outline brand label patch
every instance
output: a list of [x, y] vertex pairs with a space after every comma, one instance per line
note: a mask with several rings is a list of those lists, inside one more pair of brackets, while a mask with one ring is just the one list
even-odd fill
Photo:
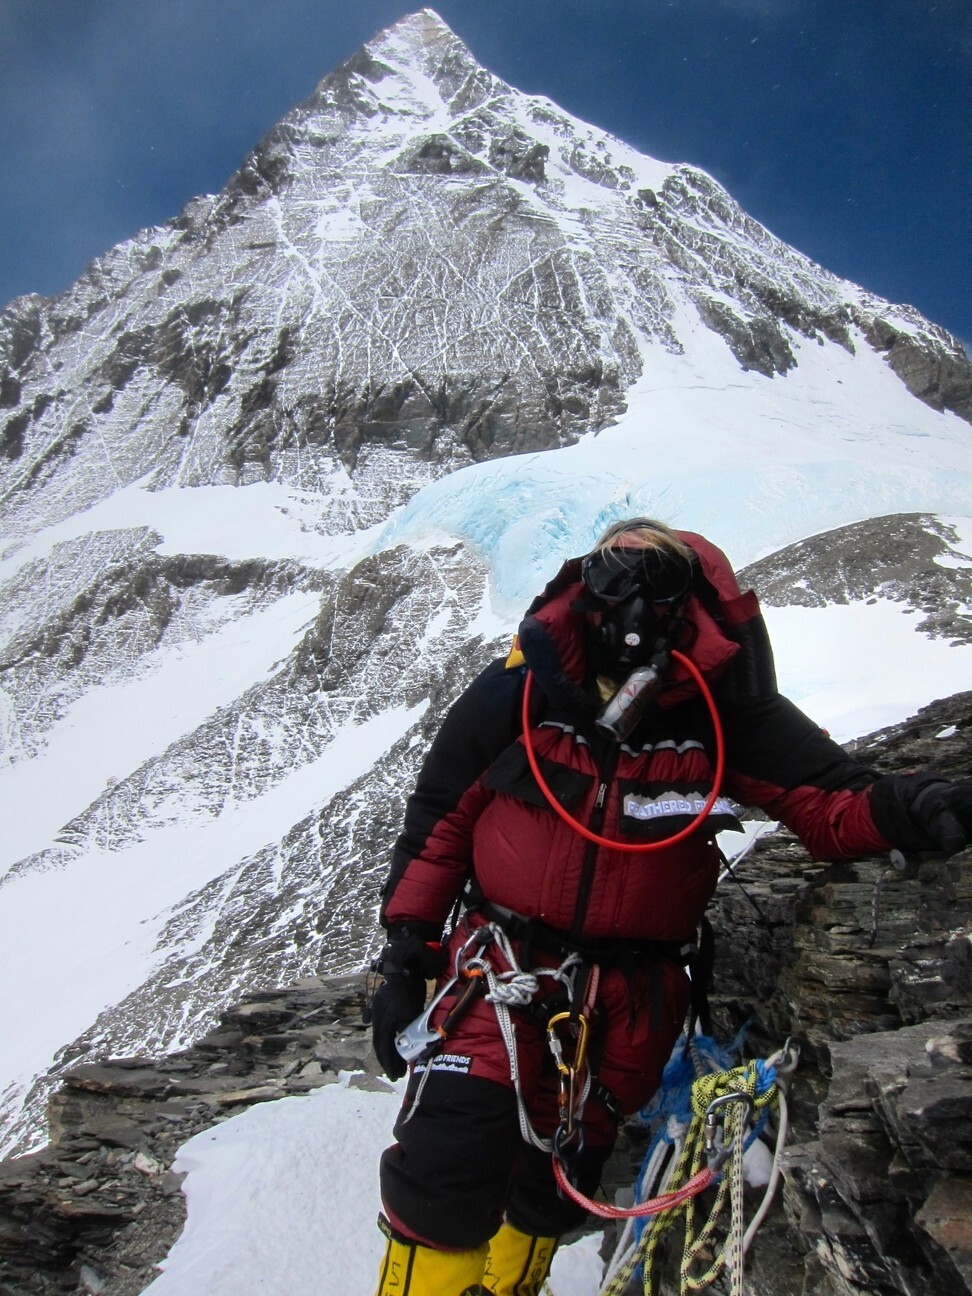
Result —
[[[653, 798], [631, 792], [625, 796], [623, 804], [623, 813], [632, 818], [647, 821], [677, 816], [696, 816], [701, 813], [706, 803], [706, 798], [697, 793], [679, 794], [672, 792]], [[718, 797], [714, 803], [711, 813], [718, 815], [733, 815], [732, 805], [725, 797]]]
[[430, 1063], [417, 1063], [414, 1068], [415, 1073], [420, 1073], [429, 1068], [433, 1071], [445, 1071], [459, 1073], [468, 1073], [472, 1064], [472, 1059], [466, 1056], [449, 1054], [440, 1054], [433, 1058]]

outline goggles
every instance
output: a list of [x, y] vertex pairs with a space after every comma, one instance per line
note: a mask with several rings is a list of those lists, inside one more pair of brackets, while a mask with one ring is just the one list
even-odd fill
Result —
[[593, 551], [582, 560], [581, 574], [584, 585], [591, 595], [602, 602], [611, 605], [620, 603], [637, 593], [653, 603], [675, 603], [687, 593], [692, 580], [692, 563], [674, 551], [650, 548], [622, 547]]

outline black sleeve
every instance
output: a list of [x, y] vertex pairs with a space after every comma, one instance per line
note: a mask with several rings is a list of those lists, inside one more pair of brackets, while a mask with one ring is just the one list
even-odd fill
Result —
[[728, 767], [748, 779], [784, 790], [809, 785], [826, 793], [846, 789], [861, 790], [874, 782], [878, 775], [846, 753], [825, 731], [781, 693], [720, 707], [724, 719]]
[[726, 791], [742, 803], [760, 807], [793, 830], [816, 859], [833, 860], [853, 858], [889, 847], [889, 840], [876, 824], [871, 805], [871, 791], [877, 775], [855, 760], [789, 700], [778, 694], [727, 707], [724, 712], [727, 754]]
[[382, 911], [411, 862], [422, 854], [428, 838], [442, 818], [455, 809], [461, 798], [499, 754], [514, 741], [520, 730], [520, 708], [523, 686], [523, 671], [505, 668], [505, 659], [497, 659], [480, 674], [449, 709], [422, 765], [415, 787], [406, 804], [403, 830], [394, 847], [390, 873], [384, 885]]

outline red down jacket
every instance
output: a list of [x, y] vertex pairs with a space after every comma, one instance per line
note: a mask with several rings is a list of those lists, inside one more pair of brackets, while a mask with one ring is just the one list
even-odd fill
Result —
[[[714, 692], [726, 741], [726, 774], [719, 799], [702, 828], [671, 847], [648, 853], [627, 852], [588, 842], [553, 811], [531, 771], [523, 742], [521, 718], [524, 667], [494, 661], [452, 706], [426, 758], [408, 807], [383, 897], [382, 923], [441, 928], [468, 880], [484, 898], [556, 929], [575, 942], [610, 938], [665, 942], [690, 940], [715, 887], [718, 865], [714, 833], [738, 825], [730, 800], [759, 807], [794, 830], [816, 858], [833, 861], [889, 848], [871, 813], [870, 787], [877, 776], [854, 761], [776, 689], [771, 670], [756, 679], [751, 661], [762, 624], [754, 593], [741, 594], [726, 556], [700, 536], [680, 532], [699, 557], [700, 573], [685, 611], [697, 634], [686, 651]], [[712, 787], [715, 760], [713, 723], [689, 673], [676, 665], [658, 704], [622, 746], [599, 735], [592, 724], [599, 703], [587, 675], [583, 613], [572, 606], [582, 593], [578, 560], [570, 561], [535, 602], [520, 627], [519, 647], [534, 680], [530, 732], [542, 775], [571, 816], [605, 837], [627, 842], [666, 838], [692, 821]]]

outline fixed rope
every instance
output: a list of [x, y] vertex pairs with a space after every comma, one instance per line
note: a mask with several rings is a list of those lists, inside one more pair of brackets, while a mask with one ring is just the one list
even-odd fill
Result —
[[[731, 1296], [742, 1296], [745, 1255], [770, 1205], [779, 1181], [779, 1158], [787, 1136], [786, 1087], [797, 1060], [797, 1051], [789, 1042], [767, 1062], [758, 1060], [722, 1072], [700, 1076], [692, 1085], [692, 1116], [687, 1130], [677, 1122], [672, 1157], [662, 1175], [668, 1191], [641, 1206], [667, 1201], [672, 1205], [650, 1211], [647, 1225], [639, 1240], [625, 1249], [627, 1234], [620, 1239], [620, 1256], [610, 1268], [600, 1296], [621, 1296], [640, 1268], [647, 1296], [655, 1291], [654, 1260], [660, 1240], [681, 1215], [684, 1233], [679, 1271], [681, 1296], [709, 1287], [724, 1271], [728, 1274]], [[744, 1224], [744, 1153], [765, 1127], [771, 1114], [777, 1117], [776, 1147], [772, 1170], [762, 1202], [748, 1228]], [[698, 1192], [715, 1183], [718, 1190], [703, 1220], [698, 1221]], [[691, 1192], [707, 1169], [710, 1182]], [[729, 1224], [721, 1223], [728, 1206]], [[626, 1213], [633, 1218], [637, 1207]]]

